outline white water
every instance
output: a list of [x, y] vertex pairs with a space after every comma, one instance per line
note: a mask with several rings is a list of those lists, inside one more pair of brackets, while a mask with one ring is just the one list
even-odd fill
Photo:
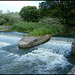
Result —
[[[31, 51], [27, 50], [30, 52], [25, 53], [27, 52], [24, 52], [26, 50], [23, 50], [23, 53], [22, 55], [18, 55], [22, 52], [22, 50], [19, 50], [17, 46], [16, 48], [17, 44], [16, 46], [14, 45], [19, 43], [18, 42], [22, 37], [23, 36], [17, 33], [16, 35], [18, 36], [16, 38], [15, 34], [11, 35], [10, 36], [11, 32], [8, 36], [4, 33], [5, 34], [1, 33], [0, 38], [0, 49], [1, 47], [0, 52], [0, 74], [63, 74], [67, 73], [71, 68], [72, 66], [73, 65], [69, 62], [68, 61], [65, 56], [66, 56], [70, 55], [71, 49], [71, 40], [70, 42], [59, 40], [55, 41], [57, 40], [52, 39], [53, 37], [51, 39], [51, 40], [44, 44], [37, 46]], [[13, 45], [13, 47], [10, 47], [10, 45]], [[4, 50], [2, 47], [5, 47], [5, 48]], [[4, 46], [9, 46], [7, 47]]]

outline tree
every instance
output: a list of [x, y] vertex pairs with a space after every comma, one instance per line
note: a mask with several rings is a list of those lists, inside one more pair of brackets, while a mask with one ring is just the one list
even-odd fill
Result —
[[66, 22], [64, 23], [68, 25], [71, 24], [75, 24], [75, 16], [74, 18], [75, 12], [75, 8], [74, 10], [75, 5], [75, 1], [67, 0], [69, 1], [56, 0], [52, 0], [54, 1], [45, 1], [39, 4], [40, 14], [41, 12], [41, 17], [47, 16], [54, 17], [63, 18], [63, 21]]
[[[59, 4], [60, 9], [62, 12], [61, 16], [65, 22], [64, 28], [64, 32], [69, 32], [70, 27], [75, 26], [75, 16], [74, 18], [75, 14], [75, 8], [74, 10], [75, 5], [75, 2], [70, 0], [66, 1], [60, 1]], [[61, 7], [60, 8], [60, 6], [61, 6]]]
[[27, 7], [24, 6], [20, 11], [20, 13], [19, 13], [24, 20], [30, 22], [28, 21], [37, 22], [39, 18], [39, 10], [34, 6], [25, 6]]
[[57, 7], [57, 2], [53, 1], [45, 1], [41, 3], [40, 2], [39, 6], [41, 17], [47, 16], [52, 17], [56, 17], [58, 15], [56, 14], [58, 10]]
[[62, 17], [62, 21], [63, 27], [64, 32], [69, 32], [70, 27], [75, 26], [75, 8], [74, 10], [75, 6], [75, 1], [67, 0], [69, 1], [62, 0], [64, 1], [60, 0], [52, 0], [54, 1], [50, 0], [50, 1], [47, 0], [39, 4], [39, 6], [41, 17], [47, 16], [52, 17], [57, 17], [61, 19]]

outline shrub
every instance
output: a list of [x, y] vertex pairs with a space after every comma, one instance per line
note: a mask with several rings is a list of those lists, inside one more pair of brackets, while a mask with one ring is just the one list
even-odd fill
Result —
[[46, 24], [51, 25], [60, 25], [61, 24], [60, 19], [56, 18], [44, 17], [43, 18], [39, 20], [38, 24], [41, 24], [48, 25]]
[[2, 25], [7, 22], [5, 20], [4, 18], [0, 18], [0, 25]]
[[0, 24], [5, 25], [12, 25], [21, 21], [23, 21], [19, 14], [16, 12], [17, 13], [12, 13], [0, 14]]
[[31, 33], [29, 33], [29, 35], [40, 36], [42, 36], [50, 33], [50, 30], [49, 30], [45, 28], [41, 28], [33, 30], [33, 32]]
[[31, 33], [29, 35], [39, 36], [40, 35], [53, 34], [51, 35], [56, 34], [57, 34], [61, 32], [62, 32], [62, 25], [60, 21], [60, 19], [56, 18], [43, 17], [45, 18], [41, 19], [40, 20], [37, 24], [37, 29], [36, 29]]
[[25, 32], [32, 32], [30, 33], [29, 34], [29, 35], [40, 36], [48, 34], [53, 34], [51, 35], [56, 34], [57, 34], [61, 32], [62, 30], [62, 25], [59, 19], [55, 18], [51, 18], [47, 17], [42, 19], [37, 23], [29, 22], [19, 22], [14, 24], [10, 30], [10, 31], [14, 31]]

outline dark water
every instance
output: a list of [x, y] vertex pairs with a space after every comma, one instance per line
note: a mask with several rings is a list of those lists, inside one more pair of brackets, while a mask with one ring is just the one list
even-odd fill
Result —
[[0, 74], [68, 74], [66, 73], [70, 71], [69, 70], [75, 65], [75, 57], [70, 55], [71, 53], [71, 48], [72, 42], [73, 40], [74, 42], [75, 38], [67, 37], [68, 38], [64, 37], [53, 37], [47, 42], [38, 46], [32, 48], [25, 50], [27, 49], [19, 49], [18, 46], [18, 41], [22, 38], [24, 33], [14, 32], [0, 32]]

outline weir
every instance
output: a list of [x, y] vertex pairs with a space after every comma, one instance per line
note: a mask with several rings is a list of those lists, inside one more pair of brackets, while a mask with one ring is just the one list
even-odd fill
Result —
[[73, 40], [74, 42], [75, 38], [63, 37], [51, 37], [51, 39], [47, 42], [43, 44], [37, 46], [26, 50], [26, 49], [23, 50], [18, 48], [18, 41], [22, 38], [24, 34], [23, 33], [15, 32], [0, 32], [0, 74], [67, 74], [74, 65], [75, 67], [75, 61], [73, 57], [73, 60], [71, 56], [70, 58], [72, 43]]

